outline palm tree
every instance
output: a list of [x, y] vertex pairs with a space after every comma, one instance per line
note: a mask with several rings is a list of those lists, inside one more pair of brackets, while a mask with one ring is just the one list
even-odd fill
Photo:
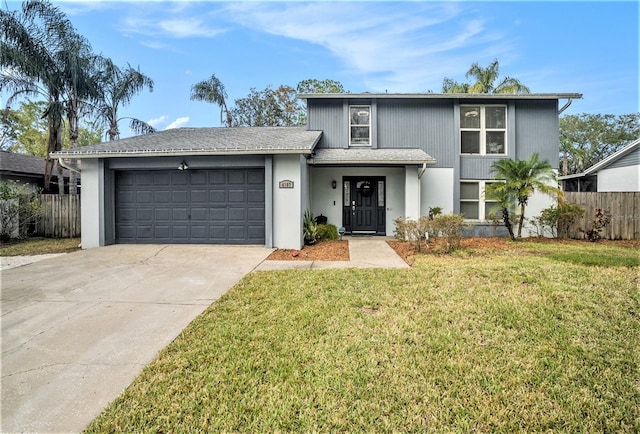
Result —
[[530, 93], [530, 89], [518, 80], [514, 78], [507, 76], [503, 78], [497, 83], [499, 76], [499, 63], [496, 58], [488, 67], [484, 68], [477, 63], [472, 64], [470, 68], [464, 76], [468, 79], [472, 76], [475, 80], [474, 84], [459, 83], [454, 80], [444, 77], [442, 93], [504, 93], [513, 94]]
[[101, 59], [101, 71], [97, 77], [99, 92], [99, 96], [97, 100], [97, 110], [101, 119], [106, 125], [108, 129], [106, 134], [111, 142], [119, 137], [119, 121], [126, 119], [130, 119], [130, 128], [138, 134], [145, 134], [155, 132], [154, 128], [145, 122], [136, 118], [118, 117], [118, 108], [128, 104], [134, 95], [147, 88], [152, 92], [154, 84], [152, 79], [145, 75], [138, 69], [132, 67], [128, 64], [125, 68], [119, 68], [109, 59]]
[[[88, 72], [91, 51], [88, 42], [78, 34], [60, 9], [43, 0], [30, 0], [23, 3], [21, 11], [0, 11], [0, 65], [2, 72], [0, 79], [0, 90], [7, 90], [11, 93], [7, 101], [8, 106], [20, 96], [33, 96], [44, 97], [48, 104], [42, 116], [47, 118], [49, 131], [47, 153], [55, 152], [62, 149], [62, 120], [66, 114], [69, 121], [71, 146], [77, 142], [78, 113], [83, 100], [89, 96], [92, 90]], [[46, 166], [45, 189], [49, 186], [55, 161], [48, 158]], [[58, 179], [62, 181], [62, 168], [58, 166]], [[60, 193], [64, 193], [64, 184], [59, 182]]]
[[191, 100], [205, 101], [205, 102], [217, 104], [221, 110], [220, 119], [221, 125], [223, 122], [223, 112], [226, 113], [226, 123], [227, 127], [232, 127], [232, 117], [227, 108], [226, 101], [228, 97], [224, 86], [220, 80], [213, 74], [209, 79], [197, 83], [192, 86], [191, 93]]
[[534, 153], [527, 160], [507, 159], [501, 159], [494, 162], [491, 167], [491, 171], [495, 179], [505, 181], [488, 184], [485, 193], [488, 197], [499, 201], [504, 216], [506, 210], [508, 215], [508, 209], [516, 203], [520, 208], [517, 237], [520, 238], [525, 217], [525, 209], [529, 199], [536, 191], [556, 198], [561, 192], [557, 187], [556, 175], [550, 163], [545, 160], [540, 160], [538, 154]]

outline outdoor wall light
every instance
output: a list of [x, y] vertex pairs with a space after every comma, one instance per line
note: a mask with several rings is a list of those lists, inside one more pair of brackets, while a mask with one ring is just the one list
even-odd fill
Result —
[[332, 188], [335, 189], [337, 188], [337, 184], [336, 180], [333, 180], [331, 184]]
[[182, 171], [183, 170], [187, 170], [189, 167], [187, 163], [183, 160], [180, 164], [179, 163], [178, 170]]

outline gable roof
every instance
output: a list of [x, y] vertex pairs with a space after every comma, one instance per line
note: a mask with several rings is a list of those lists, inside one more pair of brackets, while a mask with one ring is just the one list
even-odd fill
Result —
[[435, 159], [421, 149], [379, 149], [361, 148], [339, 149], [325, 149], [317, 149], [309, 159], [309, 164], [316, 165], [351, 164], [384, 165], [432, 164], [435, 163]]
[[[44, 176], [45, 172], [45, 160], [44, 158], [6, 151], [0, 151], [0, 173], [7, 175], [13, 175], [32, 176], [37, 177]], [[67, 170], [63, 169], [63, 176], [70, 176]]]
[[93, 158], [147, 156], [224, 155], [253, 154], [310, 154], [318, 143], [322, 135], [322, 131], [309, 131], [304, 127], [247, 127], [233, 128], [218, 127], [214, 128], [184, 128], [172, 129], [79, 148], [61, 151], [51, 154], [52, 157], [77, 158]]
[[588, 176], [606, 168], [629, 154], [639, 149], [640, 149], [640, 138], [631, 142], [624, 147], [580, 173], [570, 175], [566, 175], [558, 177], [559, 180], [565, 180], [575, 178]]

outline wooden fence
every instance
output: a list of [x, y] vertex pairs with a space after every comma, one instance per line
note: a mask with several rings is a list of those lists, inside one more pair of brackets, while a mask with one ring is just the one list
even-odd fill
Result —
[[57, 238], [64, 238], [79, 237], [81, 233], [81, 222], [80, 195], [69, 195], [41, 194], [39, 197], [42, 208], [42, 212], [35, 225], [35, 235], [39, 236]]
[[564, 192], [565, 201], [581, 206], [585, 211], [584, 217], [578, 221], [568, 231], [577, 239], [587, 239], [584, 231], [592, 228], [596, 208], [611, 212], [611, 221], [604, 230], [602, 234], [603, 239], [620, 240], [640, 239], [640, 192]]

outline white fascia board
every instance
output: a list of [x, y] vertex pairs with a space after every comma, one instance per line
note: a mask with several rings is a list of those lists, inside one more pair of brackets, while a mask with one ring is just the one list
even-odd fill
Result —
[[50, 154], [50, 158], [65, 158], [88, 159], [108, 158], [131, 157], [152, 157], [175, 156], [179, 157], [196, 156], [212, 156], [245, 155], [266, 155], [289, 154], [297, 154], [308, 155], [312, 153], [312, 150], [285, 150], [263, 149], [254, 149], [256, 150], [242, 151], [235, 150], [223, 151], [191, 151], [187, 150], [181, 151], [130, 151], [108, 152], [82, 153], [62, 153], [58, 152]]

